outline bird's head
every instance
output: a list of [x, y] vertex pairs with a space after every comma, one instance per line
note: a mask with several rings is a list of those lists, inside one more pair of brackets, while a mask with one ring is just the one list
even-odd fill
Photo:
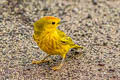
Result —
[[55, 29], [60, 25], [61, 21], [59, 18], [51, 16], [46, 16], [39, 19], [39, 20], [34, 23], [34, 30], [37, 31], [46, 30], [50, 30]]

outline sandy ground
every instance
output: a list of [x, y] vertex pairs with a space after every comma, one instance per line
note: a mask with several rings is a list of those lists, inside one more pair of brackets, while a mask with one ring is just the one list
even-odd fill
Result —
[[[17, 0], [0, 0], [0, 80], [120, 80], [120, 0], [96, 0], [98, 4], [94, 4], [93, 5], [92, 0]], [[68, 21], [59, 27], [59, 28], [65, 32], [67, 34], [72, 37], [72, 38], [75, 42], [75, 43], [85, 47], [83, 50], [77, 51], [78, 52], [74, 51], [73, 50], [68, 53], [67, 56], [65, 63], [61, 70], [57, 71], [55, 71], [51, 70], [51, 67], [57, 65], [61, 60], [60, 56], [52, 57], [53, 61], [45, 63], [39, 65], [35, 65], [31, 64], [32, 59], [33, 60], [41, 60], [46, 54], [39, 49], [34, 41], [32, 37], [33, 31], [33, 22], [37, 20], [43, 16], [56, 16], [62, 19]]]

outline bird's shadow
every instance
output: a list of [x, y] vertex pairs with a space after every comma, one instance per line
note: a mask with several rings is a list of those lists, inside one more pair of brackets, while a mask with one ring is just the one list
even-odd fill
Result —
[[71, 49], [69, 53], [68, 53], [66, 57], [66, 61], [69, 61], [74, 59], [81, 58], [86, 55], [84, 55], [84, 52], [80, 51], [75, 50], [77, 49]]

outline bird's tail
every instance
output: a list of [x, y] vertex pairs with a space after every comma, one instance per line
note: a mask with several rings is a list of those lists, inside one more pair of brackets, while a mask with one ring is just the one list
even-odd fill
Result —
[[83, 47], [78, 45], [75, 45], [71, 48], [80, 49], [80, 48], [83, 49]]

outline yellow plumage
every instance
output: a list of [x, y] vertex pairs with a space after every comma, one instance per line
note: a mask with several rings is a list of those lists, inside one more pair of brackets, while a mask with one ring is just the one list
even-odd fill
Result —
[[33, 37], [37, 44], [41, 49], [42, 50], [48, 54], [49, 55], [45, 57], [43, 60], [39, 61], [34, 61], [31, 63], [38, 64], [44, 62], [45, 62], [45, 60], [48, 56], [52, 55], [59, 55], [63, 58], [61, 64], [58, 66], [53, 67], [52, 69], [55, 70], [60, 69], [62, 67], [64, 60], [66, 56], [66, 55], [71, 48], [83, 48], [78, 45], [74, 44], [74, 43], [70, 37], [69, 37], [63, 32], [56, 28], [61, 24], [61, 20], [59, 18], [50, 16], [45, 16], [34, 23], [34, 32]]

